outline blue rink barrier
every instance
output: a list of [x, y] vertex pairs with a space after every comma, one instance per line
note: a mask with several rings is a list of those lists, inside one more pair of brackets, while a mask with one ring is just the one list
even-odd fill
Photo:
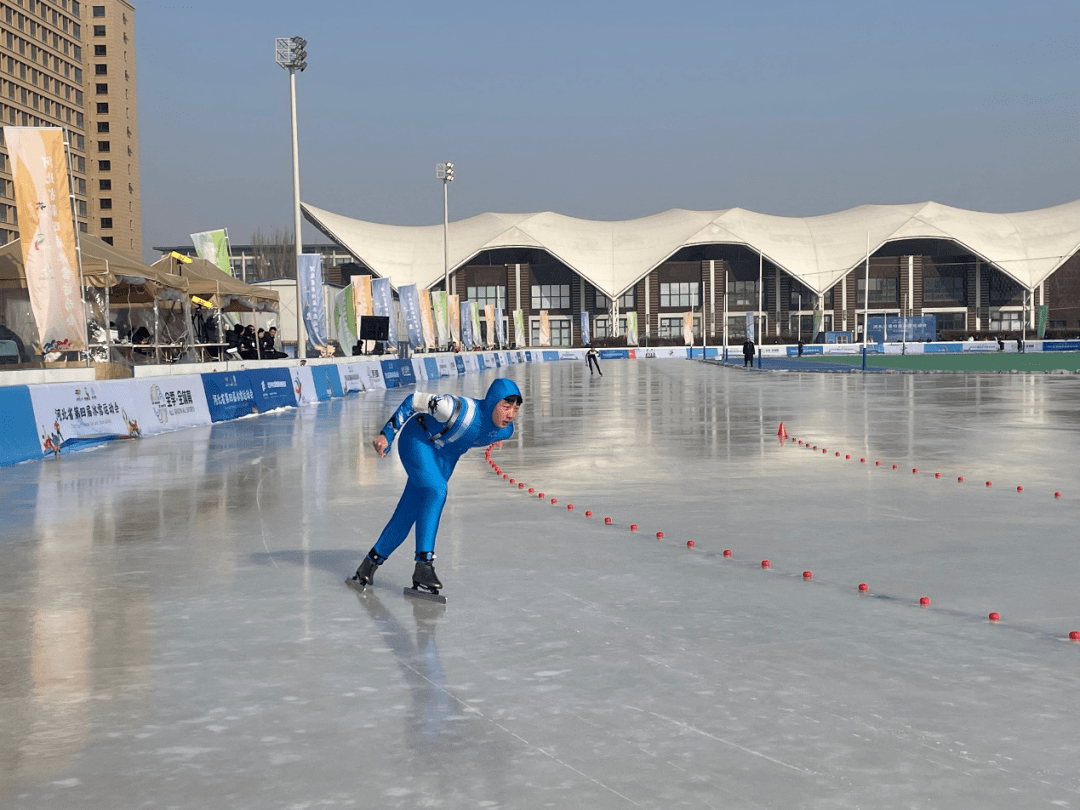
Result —
[[215, 422], [229, 420], [250, 414], [258, 410], [249, 372], [245, 370], [233, 372], [206, 373], [201, 375], [211, 419]]
[[380, 361], [383, 377], [387, 388], [395, 388], [401, 386], [401, 367], [399, 361], [395, 359], [385, 359]]
[[251, 384], [256, 406], [261, 413], [284, 407], [297, 407], [297, 402], [289, 369], [279, 367], [266, 369], [251, 369], [247, 371]]
[[427, 375], [428, 379], [435, 379], [440, 377], [440, 372], [437, 360], [431, 357], [424, 357], [424, 368]]
[[[316, 394], [320, 401], [326, 401], [336, 397], [340, 398], [345, 395], [344, 388], [341, 381], [336, 364], [312, 365], [311, 368]], [[412, 373], [410, 365], [409, 373], [411, 379]]]
[[12, 464], [31, 459], [42, 458], [41, 446], [35, 431], [34, 412], [28, 386], [9, 386], [0, 388], [0, 466]]
[[1064, 341], [1043, 341], [1041, 350], [1044, 352], [1053, 352], [1080, 351], [1080, 340], [1066, 340]]

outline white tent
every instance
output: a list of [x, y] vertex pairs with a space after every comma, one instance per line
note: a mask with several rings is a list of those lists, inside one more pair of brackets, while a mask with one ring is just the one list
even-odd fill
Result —
[[[771, 216], [737, 208], [714, 211], [671, 210], [640, 219], [610, 222], [579, 219], [549, 212], [529, 214], [487, 213], [449, 224], [450, 270], [463, 266], [484, 250], [503, 248], [538, 248], [546, 251], [612, 298], [617, 297], [684, 246], [715, 244], [743, 245], [758, 252], [817, 293], [824, 293], [865, 259], [868, 234], [871, 252], [892, 241], [914, 239], [950, 240], [1001, 270], [1029, 290], [1037, 286], [1080, 248], [1080, 200], [1050, 208], [1010, 214], [974, 212], [932, 202], [900, 205], [867, 205], [812, 218]], [[443, 226], [392, 226], [352, 218], [304, 204], [304, 212], [310, 221], [396, 287], [412, 283], [428, 288], [444, 279]]]

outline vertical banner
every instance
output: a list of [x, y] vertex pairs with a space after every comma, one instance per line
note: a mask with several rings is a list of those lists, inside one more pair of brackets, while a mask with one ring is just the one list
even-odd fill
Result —
[[389, 338], [387, 342], [390, 349], [396, 353], [397, 346], [391, 284], [388, 278], [371, 278], [370, 284], [372, 299], [373, 315], [389, 318]]
[[523, 310], [518, 309], [513, 312], [514, 332], [514, 338], [515, 348], [520, 349], [525, 348], [526, 344]]
[[354, 292], [351, 284], [335, 294], [334, 299], [334, 321], [336, 325], [338, 341], [347, 355], [351, 355], [353, 348], [357, 342], [357, 330], [354, 306]]
[[550, 327], [548, 313], [545, 309], [539, 312], [539, 335], [538, 346], [550, 346]]
[[638, 345], [638, 320], [636, 311], [629, 311], [625, 314], [626, 324], [626, 331], [627, 345]]
[[441, 348], [446, 347], [450, 341], [447, 319], [447, 294], [443, 291], [432, 291], [431, 295], [432, 313], [434, 322], [436, 337], [436, 347]]
[[472, 328], [472, 324], [470, 316], [470, 301], [460, 302], [460, 313], [461, 343], [463, 349], [470, 349], [474, 347]]
[[322, 254], [298, 254], [297, 259], [297, 276], [304, 323], [308, 338], [308, 346], [322, 353], [327, 344], [325, 307], [323, 297], [322, 270]]
[[581, 344], [586, 346], [591, 345], [590, 324], [589, 313], [584, 311], [580, 313], [581, 335]]
[[399, 289], [399, 298], [406, 325], [408, 342], [415, 349], [425, 346], [421, 322], [419, 298], [416, 284], [402, 285]]
[[223, 229], [190, 234], [196, 253], [199, 257], [212, 263], [225, 273], [231, 276], [232, 272], [227, 239], [227, 232]]
[[683, 314], [683, 327], [684, 345], [693, 345], [693, 312], [691, 311]]
[[815, 343], [821, 331], [823, 317], [823, 312], [820, 310], [815, 310], [813, 317], [812, 337], [810, 341]]
[[86, 325], [69, 192], [67, 167], [62, 128], [3, 127], [12, 171], [17, 216], [20, 226], [22, 257], [32, 312], [37, 326], [42, 354], [58, 351], [80, 351], [86, 347]]
[[460, 296], [457, 294], [449, 295], [447, 304], [450, 323], [450, 340], [453, 342], [461, 342]]
[[481, 342], [482, 334], [480, 329], [479, 314], [479, 309], [478, 302], [472, 301], [469, 304], [469, 314], [472, 331], [472, 338], [474, 346], [478, 348], [481, 346]]
[[431, 291], [425, 288], [418, 289], [419, 307], [421, 319], [421, 325], [424, 342], [424, 346], [428, 349], [432, 349], [436, 348], [436, 335], [434, 325], [431, 296]]
[[1037, 310], [1037, 335], [1038, 339], [1044, 339], [1048, 322], [1048, 305], [1040, 305]]
[[494, 310], [495, 320], [495, 332], [497, 342], [500, 348], [506, 347], [506, 338], [504, 326], [504, 318], [502, 308], [497, 308]]
[[498, 339], [495, 330], [495, 306], [487, 303], [484, 308], [484, 317], [486, 324], [486, 344], [491, 347], [498, 347]]
[[372, 277], [365, 275], [354, 276], [351, 285], [353, 289], [354, 311], [357, 318], [374, 315], [372, 292]]
[[747, 340], [751, 341], [755, 341], [755, 335], [754, 312], [748, 310], [745, 314], [745, 327]]

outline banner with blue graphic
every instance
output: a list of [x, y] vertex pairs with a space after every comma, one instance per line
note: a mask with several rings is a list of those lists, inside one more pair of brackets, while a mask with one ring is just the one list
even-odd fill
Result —
[[869, 342], [899, 342], [932, 341], [936, 340], [936, 315], [923, 315], [921, 316], [885, 316], [870, 316], [868, 320], [867, 338]]
[[337, 364], [328, 363], [308, 366], [311, 370], [314, 388], [314, 392], [320, 401], [325, 401], [335, 397], [342, 398], [345, 394], [338, 372]]
[[325, 306], [323, 299], [322, 268], [322, 254], [298, 254], [297, 259], [297, 276], [304, 323], [308, 338], [307, 349], [321, 352], [327, 343]]
[[400, 365], [396, 359], [392, 360], [388, 359], [379, 361], [382, 371], [382, 377], [385, 383], [385, 388], [395, 388], [401, 386]]
[[393, 316], [393, 305], [391, 285], [390, 280], [386, 278], [371, 278], [371, 289], [373, 309], [373, 315], [389, 318], [389, 339], [387, 343], [391, 350], [396, 351], [397, 343], [395, 328], [395, 320]]
[[297, 406], [297, 401], [292, 386], [292, 379], [288, 368], [280, 368], [252, 369], [248, 370], [256, 405], [259, 411], [263, 413], [278, 408]]
[[415, 349], [423, 348], [425, 344], [422, 327], [419, 296], [416, 284], [410, 284], [399, 287], [399, 299], [406, 326], [409, 344]]
[[581, 339], [582, 345], [591, 345], [590, 324], [589, 313], [584, 311], [580, 313], [581, 327]]
[[471, 313], [471, 303], [467, 301], [460, 303], [460, 323], [462, 348], [467, 349], [471, 349], [475, 346]]
[[4, 430], [0, 432], [0, 466], [12, 464], [41, 457], [42, 451], [35, 433], [34, 412], [28, 386], [0, 386], [0, 414], [3, 414]]
[[202, 380], [211, 419], [215, 422], [238, 418], [256, 412], [257, 408], [250, 378], [247, 371], [202, 374]]

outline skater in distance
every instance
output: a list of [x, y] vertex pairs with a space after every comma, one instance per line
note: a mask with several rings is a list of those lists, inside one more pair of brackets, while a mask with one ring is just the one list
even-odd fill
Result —
[[408, 480], [394, 513], [349, 583], [354, 587], [370, 585], [377, 569], [406, 538], [415, 525], [415, 567], [413, 575], [413, 590], [437, 595], [442, 586], [433, 568], [436, 534], [447, 495], [448, 482], [460, 457], [470, 449], [500, 443], [514, 434], [513, 422], [523, 401], [518, 385], [505, 378], [498, 378], [492, 382], [483, 400], [451, 395], [440, 395], [417, 392], [404, 400], [372, 443], [380, 458], [385, 457], [394, 440], [398, 439], [399, 456], [408, 475]]

